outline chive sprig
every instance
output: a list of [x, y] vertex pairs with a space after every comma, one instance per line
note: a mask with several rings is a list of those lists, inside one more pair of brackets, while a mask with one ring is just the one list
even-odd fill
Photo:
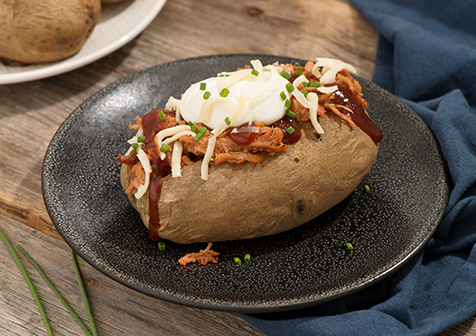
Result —
[[94, 319], [92, 313], [87, 295], [85, 289], [81, 274], [77, 262], [76, 257], [73, 250], [70, 247], [70, 252], [77, 279], [80, 290], [88, 319], [92, 333], [94, 336], [98, 336], [98, 334]]
[[23, 264], [19, 258], [13, 247], [4, 233], [0, 229], [0, 236], [4, 242], [10, 252], [21, 272], [30, 290], [39, 310], [40, 314], [42, 317], [43, 321], [48, 333], [48, 335], [52, 336], [53, 334], [50, 324], [43, 307], [37, 292]]
[[[66, 308], [87, 336], [97, 336], [98, 334], [84, 286], [76, 259], [73, 250], [70, 248], [71, 256], [77, 279], [90, 325], [91, 331], [88, 328], [77, 314], [73, 310], [66, 300], [39, 266], [27, 252], [18, 244], [16, 246], [32, 264], [37, 270]], [[23, 264], [5, 234], [0, 229], [0, 236], [4, 242], [18, 266], [29, 288], [36, 303], [43, 321], [49, 336], [53, 335], [51, 327], [38, 294]]]
[[89, 330], [72, 308], [66, 300], [42, 270], [39, 266], [21, 246], [17, 244], [17, 247], [33, 265], [44, 279], [50, 287], [73, 317], [84, 332], [89, 336], [93, 336]]

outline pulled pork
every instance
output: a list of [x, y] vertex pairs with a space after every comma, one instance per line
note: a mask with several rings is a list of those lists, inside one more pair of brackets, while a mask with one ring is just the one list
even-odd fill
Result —
[[212, 250], [211, 249], [212, 243], [210, 242], [205, 250], [201, 250], [198, 252], [191, 253], [187, 254], [178, 260], [179, 264], [181, 265], [185, 265], [189, 263], [198, 262], [202, 265], [206, 265], [209, 262], [213, 263], [217, 263], [218, 261], [218, 257], [219, 253]]

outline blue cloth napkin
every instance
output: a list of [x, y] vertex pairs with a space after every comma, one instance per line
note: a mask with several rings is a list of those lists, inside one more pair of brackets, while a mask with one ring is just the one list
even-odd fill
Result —
[[268, 335], [420, 335], [434, 335], [466, 319], [476, 312], [476, 1], [460, 0], [456, 1], [440, 0], [351, 0], [352, 5], [380, 32], [376, 66], [373, 81], [394, 94], [416, 111], [435, 134], [448, 165], [451, 180], [449, 201], [444, 218], [433, 237], [421, 252], [392, 276], [367, 289], [339, 300], [308, 308], [280, 313], [244, 315], [245, 319]]

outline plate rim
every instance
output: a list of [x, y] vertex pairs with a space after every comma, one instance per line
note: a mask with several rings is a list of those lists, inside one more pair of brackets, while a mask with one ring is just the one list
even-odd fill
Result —
[[[361, 291], [385, 279], [394, 273], [410, 260], [420, 253], [433, 236], [445, 214], [446, 206], [440, 210], [431, 231], [414, 249], [397, 263], [369, 280], [363, 279], [361, 284], [346, 291], [316, 300], [310, 300], [298, 303], [292, 303], [272, 306], [266, 305], [259, 306], [224, 304], [219, 305], [183, 299], [172, 295], [164, 295], [129, 282], [112, 273], [102, 266], [97, 264], [73, 243], [60, 228], [56, 218], [52, 214], [45, 190], [45, 160], [42, 165], [42, 191], [45, 205], [50, 218], [61, 236], [73, 250], [77, 254], [90, 265], [104, 275], [125, 286], [146, 295], [169, 302], [202, 309], [240, 313], [257, 313], [280, 312], [304, 308], [336, 300]], [[269, 54], [243, 53], [229, 53], [225, 54], [215, 54], [179, 59], [149, 67], [124, 77], [106, 86], [83, 101], [63, 122], [53, 136], [45, 154], [45, 158], [49, 155], [55, 138], [64, 129], [64, 125], [72, 122], [77, 116], [79, 109], [90, 101], [92, 101], [107, 90], [112, 90], [154, 68], [159, 68], [173, 65], [181, 62], [196, 61], [209, 58], [243, 56], [257, 57], [262, 56], [286, 59], [300, 60], [299, 58]], [[449, 175], [447, 166], [439, 144], [431, 130], [416, 112], [394, 95], [370, 81], [356, 75], [359, 80], [363, 80], [373, 87], [396, 98], [398, 103], [413, 112], [414, 116], [422, 121], [428, 129], [433, 137], [443, 163], [443, 172], [445, 180], [446, 190], [444, 204], [448, 204], [449, 196]]]

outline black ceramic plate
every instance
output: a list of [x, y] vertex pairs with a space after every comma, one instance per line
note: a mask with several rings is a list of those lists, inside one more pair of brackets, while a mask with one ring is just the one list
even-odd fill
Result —
[[[356, 291], [376, 282], [391, 273], [419, 251], [430, 238], [442, 217], [446, 206], [448, 190], [445, 165], [432, 133], [412, 110], [386, 91], [361, 78], [364, 95], [370, 105], [369, 113], [384, 134], [376, 164], [362, 183], [349, 197], [314, 221], [293, 230], [273, 236], [249, 240], [215, 243], [213, 249], [220, 252], [218, 264], [180, 266], [177, 261], [184, 254], [205, 248], [206, 244], [182, 245], [166, 242], [166, 251], [160, 252], [156, 244], [148, 240], [146, 229], [121, 188], [119, 178], [120, 165], [115, 158], [127, 150], [127, 141], [134, 133], [126, 127], [135, 116], [142, 116], [155, 107], [163, 107], [170, 96], [179, 97], [189, 85], [224, 70], [233, 70], [258, 57], [265, 64], [277, 61], [295, 63], [295, 59], [265, 55], [243, 55], [239, 54], [187, 59], [157, 66], [126, 77], [110, 85], [87, 100], [69, 116], [54, 137], [46, 153], [43, 168], [43, 192], [47, 209], [56, 228], [73, 250], [93, 266], [116, 281], [153, 297], [196, 307], [242, 312], [267, 312], [298, 308], [324, 302]], [[235, 265], [233, 257], [242, 257], [247, 253], [251, 254], [252, 262]], [[355, 246], [352, 253], [346, 247], [346, 242]], [[365, 193], [364, 184], [371, 186], [370, 194]]]

